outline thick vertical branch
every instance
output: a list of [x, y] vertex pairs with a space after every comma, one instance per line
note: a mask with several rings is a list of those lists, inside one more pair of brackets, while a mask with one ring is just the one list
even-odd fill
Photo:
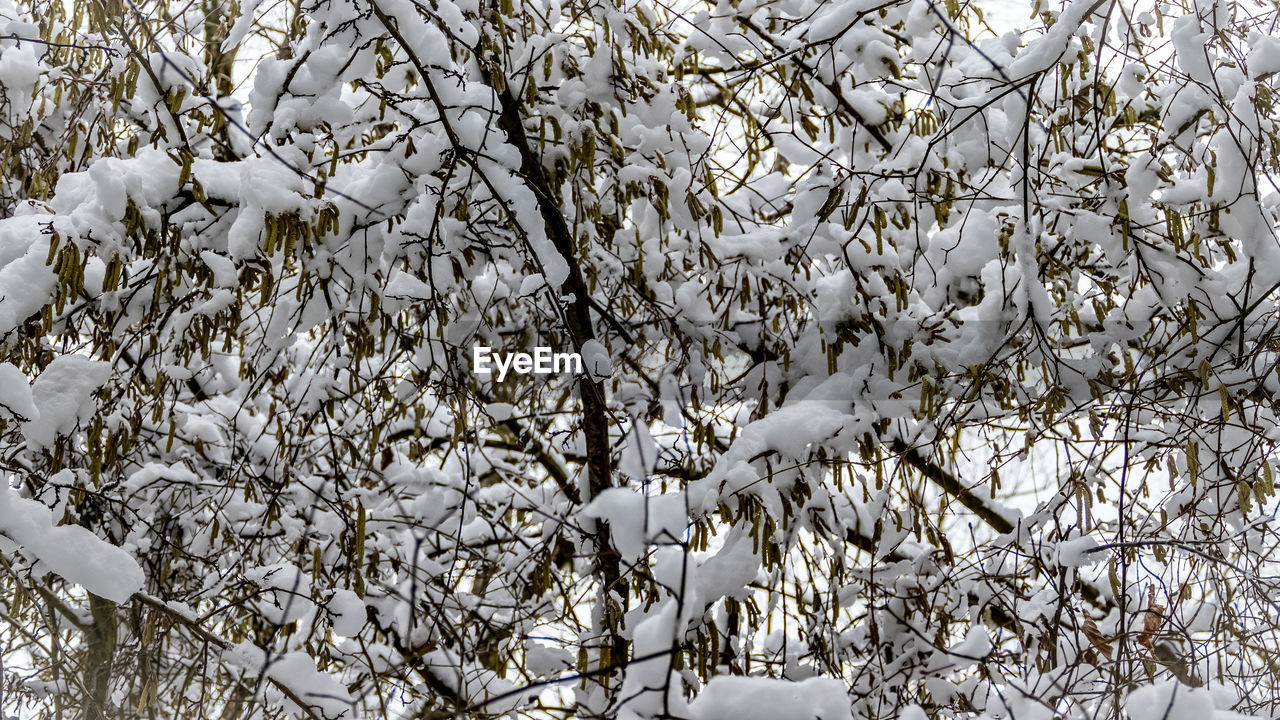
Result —
[[[495, 89], [501, 104], [497, 124], [521, 156], [521, 174], [536, 197], [547, 235], [568, 266], [565, 288], [572, 296], [565, 313], [565, 326], [576, 351], [596, 337], [590, 313], [590, 298], [577, 256], [572, 232], [560, 209], [538, 154], [532, 148], [522, 123], [519, 101], [511, 92], [496, 57], [485, 69], [485, 81]], [[600, 583], [605, 603], [602, 609], [602, 626], [607, 636], [602, 644], [601, 667], [622, 666], [630, 645], [621, 633], [619, 622], [628, 608], [629, 587], [622, 573], [620, 556], [612, 544], [607, 523], [598, 520], [592, 538], [595, 554], [594, 573]], [[602, 385], [585, 372], [578, 381], [582, 410], [581, 426], [585, 444], [589, 497], [570, 497], [584, 503], [614, 484], [608, 429], [609, 420]], [[465, 150], [449, 122], [447, 109], [434, 88], [429, 71], [405, 41], [396, 23], [375, 4], [373, 8], [374, 15], [405, 52], [423, 80], [449, 140], [460, 151]], [[480, 179], [498, 196], [491, 180], [479, 171]], [[612, 672], [603, 675], [607, 685]]]
[[116, 604], [96, 595], [90, 594], [89, 598], [92, 623], [88, 628], [86, 647], [82, 668], [83, 686], [90, 692], [81, 715], [87, 720], [101, 720], [106, 718], [106, 706], [111, 677], [112, 666], [117, 640]]
[[[519, 102], [511, 92], [496, 57], [485, 69], [486, 81], [497, 93], [500, 103], [497, 124], [521, 155], [521, 174], [536, 197], [547, 235], [568, 266], [565, 287], [573, 297], [566, 307], [565, 326], [575, 350], [581, 351], [585, 344], [596, 338], [590, 312], [590, 296], [578, 260], [572, 232], [560, 209], [539, 156], [533, 149], [523, 126]], [[595, 552], [594, 573], [600, 583], [603, 597], [602, 625], [607, 637], [602, 644], [601, 667], [622, 666], [628, 652], [628, 643], [620, 631], [619, 620], [627, 611], [629, 587], [621, 571], [620, 555], [612, 545], [607, 522], [597, 521], [592, 540]], [[572, 498], [584, 503], [613, 484], [613, 472], [608, 430], [609, 422], [602, 385], [587, 372], [579, 378], [579, 391], [582, 409], [581, 426], [585, 444], [589, 497]], [[430, 91], [450, 139], [461, 149], [448, 122], [445, 108], [434, 91], [427, 70], [408, 48], [395, 24], [375, 4], [374, 11], [382, 24], [406, 51]], [[607, 685], [613, 671], [603, 675]]]
[[228, 36], [233, 18], [229, 17], [223, 0], [207, 0], [204, 7], [205, 17], [204, 25], [205, 39], [205, 62], [212, 85], [209, 89], [209, 93], [221, 96], [230, 95], [233, 89], [232, 72], [236, 51], [233, 47], [224, 52], [222, 45]]
[[[590, 296], [577, 258], [573, 235], [557, 204], [540, 158], [531, 147], [523, 125], [518, 101], [503, 78], [494, 77], [498, 65], [494, 63], [489, 71], [491, 86], [502, 90], [497, 93], [502, 107], [497, 126], [506, 133], [508, 141], [521, 153], [521, 173], [536, 196], [547, 234], [568, 265], [565, 287], [573, 298], [566, 308], [566, 328], [577, 351], [596, 337], [590, 311]], [[585, 372], [578, 381], [583, 412], [581, 424], [585, 445], [589, 492], [592, 497], [613, 485], [613, 473], [608, 430], [609, 422], [602, 384]], [[598, 520], [595, 535], [595, 572], [602, 586], [605, 603], [605, 627], [610, 636], [606, 642], [610, 657], [601, 659], [602, 666], [621, 663], [627, 652], [628, 643], [620, 634], [617, 620], [626, 612], [628, 601], [628, 586], [621, 572], [620, 556], [611, 543], [607, 523]], [[607, 608], [616, 600], [619, 605], [615, 614]]]
[[[204, 29], [205, 35], [205, 61], [211, 86], [207, 92], [221, 99], [230, 96], [234, 88], [232, 77], [236, 48], [229, 48], [224, 53], [223, 44], [228, 36], [233, 18], [229, 17], [223, 0], [206, 0]], [[230, 153], [232, 148], [229, 125], [225, 121], [220, 123], [219, 135], [226, 154]], [[223, 156], [224, 160], [233, 158]]]

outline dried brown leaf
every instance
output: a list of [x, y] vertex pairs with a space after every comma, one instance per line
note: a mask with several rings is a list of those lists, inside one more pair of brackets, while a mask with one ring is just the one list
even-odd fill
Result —
[[1164, 622], [1165, 607], [1156, 603], [1154, 587], [1149, 587], [1148, 596], [1148, 607], [1143, 616], [1143, 629], [1137, 639], [1139, 644], [1149, 650], [1153, 648], [1153, 641]]
[[1086, 618], [1083, 624], [1083, 629], [1086, 636], [1092, 646], [1105, 656], [1108, 660], [1112, 659], [1113, 649], [1108, 639], [1101, 632], [1094, 621], [1090, 618]]

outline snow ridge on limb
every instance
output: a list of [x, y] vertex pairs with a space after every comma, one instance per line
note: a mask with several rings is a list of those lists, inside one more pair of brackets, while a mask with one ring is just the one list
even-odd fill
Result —
[[33, 560], [36, 568], [56, 573], [66, 581], [80, 585], [89, 592], [117, 603], [127, 602], [144, 584], [144, 571], [127, 551], [103, 541], [87, 529], [76, 525], [56, 525], [51, 509], [36, 501], [21, 497], [18, 490], [6, 486], [0, 494], [0, 543], [7, 545], [6, 552], [23, 554]]

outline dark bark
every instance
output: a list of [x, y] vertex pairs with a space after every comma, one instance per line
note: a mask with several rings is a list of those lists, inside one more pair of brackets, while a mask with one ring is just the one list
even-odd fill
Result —
[[104, 720], [107, 716], [107, 701], [117, 640], [116, 604], [91, 593], [89, 599], [92, 622], [86, 633], [86, 647], [82, 667], [82, 682], [88, 693], [82, 716], [88, 720]]
[[[498, 94], [501, 105], [498, 125], [521, 154], [521, 173], [536, 197], [549, 239], [569, 266], [564, 288], [574, 298], [567, 304], [564, 321], [575, 350], [581, 350], [586, 343], [596, 338], [590, 311], [590, 296], [577, 259], [573, 235], [560, 210], [540, 158], [530, 144], [524, 129], [519, 104], [502, 78], [490, 77], [490, 85], [502, 88]], [[609, 418], [602, 385], [585, 372], [578, 381], [582, 413], [581, 428], [585, 443], [589, 493], [591, 497], [613, 486], [613, 472], [608, 430]], [[609, 636], [604, 643], [609, 649], [609, 658], [602, 658], [602, 665], [618, 664], [627, 657], [628, 643], [619, 632], [618, 621], [627, 610], [629, 589], [621, 570], [620, 556], [612, 545], [607, 522], [597, 521], [593, 542], [595, 554], [594, 571], [600, 583], [602, 599], [608, 609], [617, 599], [619, 605], [613, 613], [606, 609], [604, 623]], [[606, 682], [614, 673], [605, 674]]]

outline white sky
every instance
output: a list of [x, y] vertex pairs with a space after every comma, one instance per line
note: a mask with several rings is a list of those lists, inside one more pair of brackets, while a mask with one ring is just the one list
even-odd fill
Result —
[[[1000, 33], [1020, 27], [1024, 29], [1031, 25], [1031, 13], [1034, 6], [1033, 0], [974, 0], [975, 4], [982, 8], [989, 24]], [[1057, 2], [1045, 3], [1050, 7], [1057, 7]]]

